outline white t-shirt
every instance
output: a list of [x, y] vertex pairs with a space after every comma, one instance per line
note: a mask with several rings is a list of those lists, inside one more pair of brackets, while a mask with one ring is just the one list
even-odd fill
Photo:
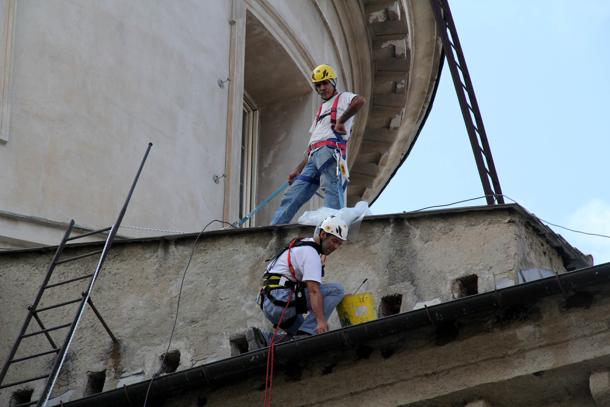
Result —
[[[322, 264], [320, 256], [316, 250], [310, 246], [298, 246], [290, 249], [291, 255], [291, 262], [295, 272], [298, 281], [314, 281], [320, 283], [322, 282]], [[285, 250], [275, 262], [272, 261], [267, 268], [268, 273], [281, 274], [287, 277], [289, 280], [294, 281], [287, 262], [288, 250]], [[307, 238], [302, 241], [314, 241], [314, 238]]]
[[[331, 109], [336, 97], [340, 97], [338, 105], [336, 118], [339, 119], [348, 107], [356, 94], [349, 92], [342, 92], [322, 104], [319, 117], [322, 118], [319, 122], [316, 121], [317, 117], [317, 110], [311, 127], [309, 131], [310, 135], [309, 145], [321, 141], [337, 137], [334, 133], [331, 126]], [[354, 117], [352, 115], [344, 124], [346, 130], [346, 134], [342, 135], [343, 140], [348, 141], [351, 135], [351, 130]]]

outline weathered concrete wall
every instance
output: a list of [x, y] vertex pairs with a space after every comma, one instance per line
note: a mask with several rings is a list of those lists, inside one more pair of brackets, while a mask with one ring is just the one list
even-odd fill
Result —
[[[590, 308], [565, 309], [561, 295], [540, 301], [520, 315], [492, 314], [471, 320], [461, 320], [458, 338], [441, 346], [435, 345], [435, 334], [432, 328], [406, 332], [380, 343], [371, 354], [364, 357], [355, 350], [347, 350], [341, 354], [327, 354], [322, 357], [303, 361], [295, 371], [276, 373], [273, 383], [273, 402], [285, 406], [374, 406], [445, 407], [466, 406], [468, 402], [484, 399], [493, 407], [526, 406], [563, 407], [596, 407], [589, 389], [589, 377], [593, 372], [606, 367], [610, 361], [610, 335], [607, 318], [610, 307], [610, 286], [593, 288], [594, 302]], [[205, 398], [208, 406], [246, 406], [260, 404], [263, 399], [264, 375], [217, 390], [203, 389], [162, 405], [167, 406], [197, 406], [196, 398]]]
[[[403, 295], [402, 311], [410, 310], [416, 302], [438, 298], [443, 301], [452, 299], [451, 280], [469, 274], [478, 274], [480, 291], [493, 290], [494, 273], [516, 273], [522, 264], [544, 268], [557, 267], [558, 273], [563, 271], [557, 252], [531, 253], [524, 249], [523, 239], [536, 246], [541, 239], [519, 226], [527, 220], [522, 213], [511, 207], [371, 218], [364, 222], [354, 242], [345, 245], [328, 259], [326, 280], [341, 282], [349, 293], [368, 277], [367, 290], [373, 292], [378, 302], [385, 294]], [[57, 391], [75, 389], [75, 398], [82, 396], [88, 372], [106, 370], [105, 390], [112, 389], [124, 383], [125, 376], [140, 372], [136, 380], [151, 377], [160, 367], [160, 357], [165, 351], [174, 318], [181, 281], [194, 236], [115, 243], [92, 297], [122, 345], [114, 348], [97, 320], [88, 312], [71, 350], [68, 366]], [[181, 351], [180, 370], [231, 356], [229, 337], [251, 326], [267, 326], [255, 301], [265, 259], [271, 257], [295, 235], [305, 236], [311, 234], [312, 228], [295, 227], [275, 227], [207, 233], [200, 238], [184, 282], [177, 325], [171, 348]], [[0, 254], [0, 354], [4, 358], [16, 336], [51, 256], [48, 250]], [[46, 305], [77, 297], [82, 288], [61, 287], [48, 290]], [[83, 263], [60, 266], [58, 278], [84, 274], [94, 268], [95, 260]], [[91, 250], [95, 243], [68, 249], [64, 255], [74, 255]], [[39, 337], [25, 353], [44, 350], [45, 342]], [[48, 325], [59, 322], [57, 312], [42, 316]], [[40, 367], [23, 362], [23, 371], [38, 372]], [[338, 328], [338, 321], [333, 317], [331, 327]], [[64, 317], [71, 319], [66, 309]]]

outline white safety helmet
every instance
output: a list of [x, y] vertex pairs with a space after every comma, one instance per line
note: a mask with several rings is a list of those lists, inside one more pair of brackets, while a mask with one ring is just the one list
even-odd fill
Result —
[[320, 225], [318, 230], [315, 230], [319, 236], [319, 229], [324, 231], [337, 237], [344, 241], [347, 240], [348, 232], [349, 228], [346, 222], [340, 218], [335, 216], [330, 216], [323, 221]]

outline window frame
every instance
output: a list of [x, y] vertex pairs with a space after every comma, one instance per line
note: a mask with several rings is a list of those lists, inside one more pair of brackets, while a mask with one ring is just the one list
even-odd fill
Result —
[[[244, 91], [242, 110], [243, 117], [240, 161], [239, 194], [239, 217], [240, 219], [253, 210], [256, 204], [256, 198], [258, 165], [259, 125], [259, 111], [253, 99]], [[242, 226], [247, 227], [255, 226], [255, 214], [252, 218], [245, 222]]]

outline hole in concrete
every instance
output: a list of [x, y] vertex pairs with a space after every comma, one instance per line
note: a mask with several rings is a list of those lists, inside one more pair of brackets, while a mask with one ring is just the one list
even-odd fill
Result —
[[565, 302], [565, 306], [567, 309], [576, 308], [582, 308], [589, 309], [593, 302], [593, 295], [588, 292], [580, 291], [582, 292], [576, 292], [567, 298]]
[[381, 356], [385, 359], [389, 358], [390, 357], [395, 353], [395, 349], [391, 348], [384, 348], [380, 350]]
[[86, 386], [85, 391], [85, 395], [90, 395], [100, 393], [103, 391], [104, 384], [106, 379], [106, 371], [93, 372], [89, 372]]
[[22, 403], [27, 403], [31, 401], [32, 401], [32, 399], [33, 389], [27, 388], [26, 389], [22, 389], [15, 391], [12, 395], [10, 403], [10, 407], [13, 407], [18, 405]]
[[443, 322], [437, 323], [436, 327], [435, 338], [435, 342], [437, 346], [443, 346], [457, 339], [459, 332], [459, 327], [457, 321], [447, 321]]
[[359, 359], [367, 359], [371, 355], [374, 350], [373, 348], [365, 345], [361, 345], [363, 346], [358, 346], [355, 351], [358, 360]]
[[180, 352], [177, 350], [172, 350], [161, 356], [162, 365], [159, 373], [171, 373], [176, 371], [180, 363]]
[[337, 366], [337, 363], [333, 363], [323, 367], [322, 370], [321, 374], [324, 375], [331, 374], [336, 366]]
[[478, 276], [475, 274], [462, 277], [455, 280], [452, 285], [452, 293], [454, 298], [460, 298], [468, 296], [478, 294]]
[[236, 356], [248, 352], [248, 342], [245, 335], [235, 335], [229, 338], [231, 351], [231, 356]]
[[400, 310], [402, 302], [402, 294], [391, 294], [393, 295], [384, 296], [381, 300], [379, 307], [379, 312], [380, 316], [387, 316], [396, 314], [400, 313]]

